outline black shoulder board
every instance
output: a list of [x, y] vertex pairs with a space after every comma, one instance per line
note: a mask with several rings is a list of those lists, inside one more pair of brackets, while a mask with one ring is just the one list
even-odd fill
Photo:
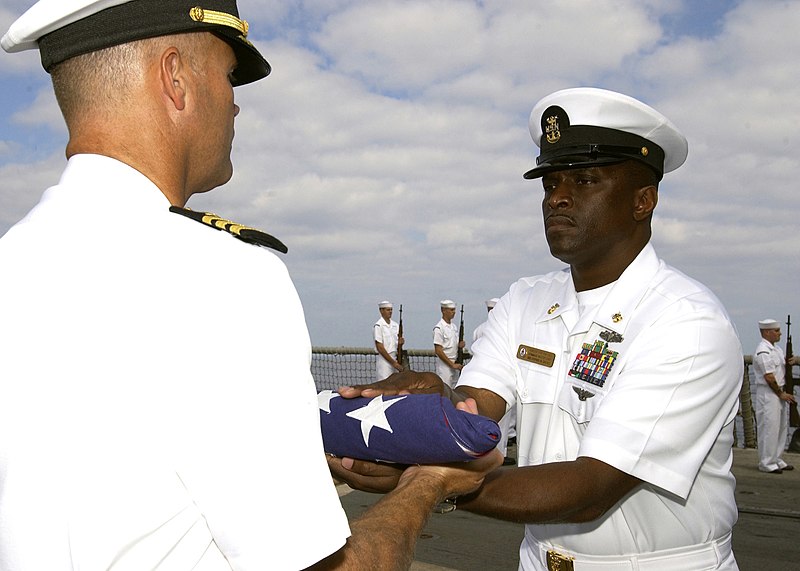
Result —
[[269, 234], [250, 227], [244, 226], [222, 218], [214, 214], [210, 213], [197, 212], [175, 206], [170, 206], [169, 211], [175, 213], [180, 214], [207, 225], [218, 230], [223, 230], [228, 232], [243, 241], [249, 243], [268, 247], [284, 254], [288, 252], [288, 248], [278, 239]]

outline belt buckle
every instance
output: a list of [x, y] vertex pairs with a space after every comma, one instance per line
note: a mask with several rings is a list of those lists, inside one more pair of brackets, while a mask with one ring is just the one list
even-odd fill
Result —
[[546, 554], [547, 567], [548, 571], [574, 571], [574, 558], [565, 555], [549, 549]]

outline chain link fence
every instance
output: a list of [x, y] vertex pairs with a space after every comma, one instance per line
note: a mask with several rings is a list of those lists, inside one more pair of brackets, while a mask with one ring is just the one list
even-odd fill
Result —
[[[349, 386], [376, 382], [376, 362], [377, 354], [373, 348], [343, 347], [313, 347], [312, 374], [318, 391], [329, 389], [334, 390], [341, 386]], [[754, 390], [751, 372], [752, 359], [751, 355], [745, 355], [744, 372], [740, 394], [740, 410], [735, 423], [734, 438], [736, 447], [757, 448], [756, 425], [753, 402]], [[407, 350], [411, 370], [421, 372], [435, 372], [436, 357], [433, 350]], [[788, 432], [790, 440], [795, 429], [790, 428]]]
[[[343, 347], [314, 347], [311, 369], [318, 391], [329, 389], [334, 390], [341, 386], [350, 386], [376, 382], [376, 362], [377, 354], [373, 348]], [[410, 370], [420, 372], [435, 372], [436, 357], [433, 350], [407, 350]]]

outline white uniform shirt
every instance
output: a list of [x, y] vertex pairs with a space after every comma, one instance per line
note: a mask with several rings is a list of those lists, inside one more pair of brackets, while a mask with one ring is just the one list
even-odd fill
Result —
[[785, 383], [785, 356], [783, 351], [780, 346], [774, 345], [767, 340], [762, 338], [757, 347], [753, 359], [754, 374], [756, 383], [766, 385], [765, 375], [769, 373], [773, 374], [779, 387], [783, 387]]
[[[399, 329], [399, 325], [393, 321], [387, 322], [382, 318], [375, 323], [373, 336], [375, 341], [382, 343], [387, 351], [393, 358], [397, 359], [397, 352]], [[378, 352], [376, 359], [376, 380], [382, 380], [396, 372], [393, 364], [388, 361]]]
[[[649, 244], [596, 304], [581, 313], [569, 270], [518, 280], [489, 314], [488, 326], [473, 347], [473, 358], [463, 371], [459, 384], [490, 389], [517, 407], [518, 464], [522, 466], [573, 460], [582, 455], [595, 458], [643, 480], [644, 484], [598, 520], [583, 524], [528, 525], [521, 550], [521, 561], [536, 559], [530, 546], [540, 542], [586, 554], [610, 556], [648, 552], [703, 543], [728, 534], [737, 517], [731, 466], [733, 427], [744, 360], [738, 338], [720, 302], [703, 286], [664, 264]], [[592, 383], [567, 375], [576, 363], [584, 363]]]
[[477, 326], [473, 332], [473, 343], [479, 339], [482, 336], [483, 332], [487, 325], [487, 322], [482, 322]]
[[[510, 437], [516, 435], [515, 418], [516, 420], [516, 411], [515, 407], [510, 407], [498, 423], [502, 431], [502, 435], [497, 448], [505, 457], [507, 454], [507, 444]], [[473, 344], [482, 336], [488, 322], [484, 321], [476, 327], [473, 333]]]
[[453, 322], [447, 323], [443, 318], [433, 327], [433, 341], [434, 345], [441, 345], [446, 356], [452, 360], [456, 360], [458, 349], [458, 330]]
[[[442, 345], [445, 354], [452, 361], [456, 360], [458, 352], [458, 331], [453, 323], [448, 323], [442, 318], [436, 325], [433, 330], [433, 337], [434, 345]], [[456, 369], [452, 368], [437, 356], [435, 363], [436, 374], [449, 386], [453, 387], [456, 383], [459, 373]]]
[[397, 347], [398, 345], [399, 327], [398, 323], [391, 319], [388, 324], [382, 317], [374, 324], [374, 341], [382, 343], [387, 352], [394, 357], [396, 356]]
[[[273, 253], [170, 211], [167, 199], [147, 178], [119, 161], [95, 155], [72, 156], [59, 184], [47, 190], [36, 207], [0, 240], [0, 313], [4, 327], [0, 328], [0, 483], [0, 569], [88, 569], [243, 569], [301, 569], [342, 547], [350, 531], [324, 459], [315, 388], [310, 372], [311, 347], [301, 304], [283, 262]], [[291, 448], [290, 468], [275, 458]]]

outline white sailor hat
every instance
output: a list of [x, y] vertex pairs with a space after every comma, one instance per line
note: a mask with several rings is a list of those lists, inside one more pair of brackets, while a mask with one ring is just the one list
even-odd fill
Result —
[[499, 300], [499, 298], [491, 298], [485, 302], [488, 309], [490, 309], [494, 308], [496, 304]]
[[447, 299], [440, 301], [440, 307], [443, 308], [447, 308], [454, 309], [455, 307], [455, 302], [451, 300]]
[[384, 300], [378, 303], [378, 307], [382, 309], [385, 308], [393, 308], [393, 304], [389, 301]]
[[236, 0], [40, 0], [14, 22], [0, 42], [5, 51], [14, 52], [39, 48], [43, 68], [49, 72], [52, 67], [72, 57], [136, 40], [193, 31], [209, 31], [231, 46], [237, 58], [237, 67], [233, 73], [232, 85], [241, 85], [261, 79], [270, 73], [270, 65], [247, 38], [249, 27], [247, 21], [240, 20]]
[[524, 178], [533, 179], [555, 170], [617, 163], [633, 159], [648, 165], [656, 172], [659, 178], [683, 165], [688, 153], [688, 144], [685, 138], [671, 122], [659, 112], [632, 97], [603, 89], [582, 87], [562, 90], [546, 96], [535, 105], [528, 120], [531, 137], [540, 149], [537, 166], [524, 174]]
[[780, 324], [776, 320], [772, 319], [766, 319], [758, 321], [759, 329], [762, 330], [780, 329]]

